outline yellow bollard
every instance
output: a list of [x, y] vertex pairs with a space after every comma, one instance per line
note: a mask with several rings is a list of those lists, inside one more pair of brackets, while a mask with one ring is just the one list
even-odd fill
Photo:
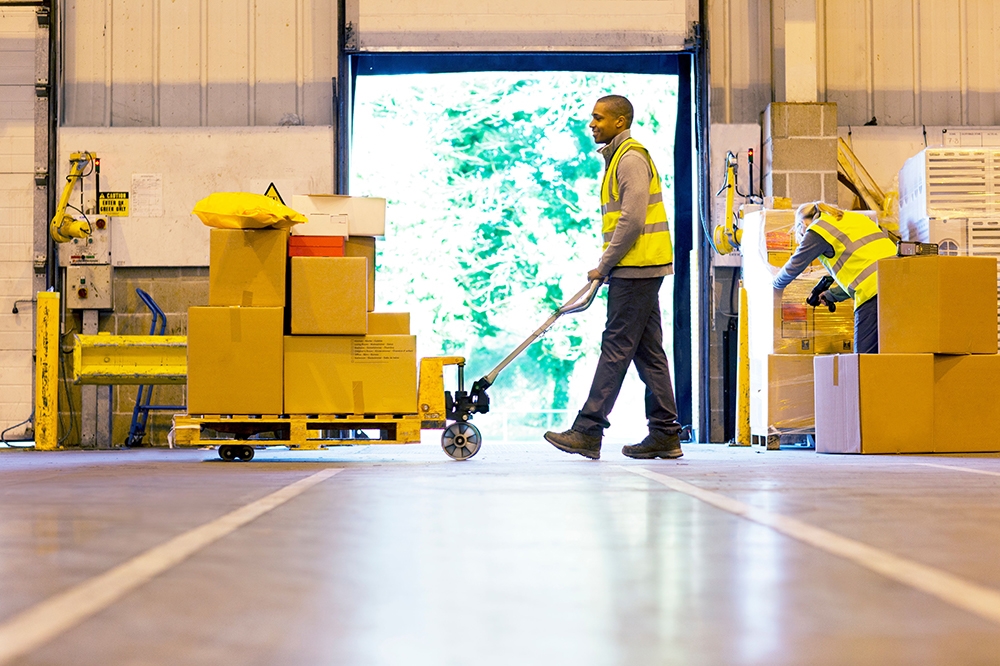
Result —
[[36, 316], [36, 347], [35, 446], [36, 450], [55, 450], [58, 446], [58, 380], [60, 298], [58, 292], [45, 292], [37, 293]]
[[751, 446], [750, 417], [750, 371], [749, 348], [748, 315], [747, 293], [741, 279], [739, 288], [738, 339], [737, 401], [736, 446]]

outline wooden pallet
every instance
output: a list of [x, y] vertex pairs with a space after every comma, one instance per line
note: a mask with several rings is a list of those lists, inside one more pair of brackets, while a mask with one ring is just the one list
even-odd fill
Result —
[[444, 428], [444, 422], [425, 421], [418, 415], [381, 415], [377, 414], [349, 415], [178, 415], [173, 418], [173, 442], [174, 446], [197, 447], [247, 443], [253, 445], [287, 446], [298, 450], [312, 450], [341, 445], [420, 443], [420, 428]]

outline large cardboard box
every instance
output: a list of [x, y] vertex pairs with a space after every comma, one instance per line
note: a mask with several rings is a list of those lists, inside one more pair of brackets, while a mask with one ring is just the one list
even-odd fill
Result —
[[345, 243], [344, 256], [351, 257], [365, 257], [368, 261], [368, 311], [371, 312], [375, 306], [376, 272], [376, 249], [375, 238], [365, 237], [348, 237]]
[[403, 312], [399, 313], [380, 313], [370, 312], [368, 315], [368, 335], [410, 335], [410, 313]]
[[997, 354], [997, 264], [995, 258], [962, 256], [927, 256], [879, 260], [878, 267], [879, 351], [887, 353]]
[[291, 257], [291, 334], [296, 335], [363, 335], [367, 333], [367, 259], [354, 257]]
[[813, 432], [815, 423], [813, 379], [813, 356], [800, 354], [769, 355], [765, 358], [751, 358], [750, 388], [751, 424], [751, 434], [763, 436], [777, 433], [794, 434], [808, 434]]
[[416, 414], [417, 387], [416, 337], [401, 336], [285, 336], [285, 414]]
[[275, 307], [193, 307], [188, 309], [187, 358], [187, 406], [189, 414], [265, 414], [274, 415], [283, 413], [282, 383], [283, 379], [283, 309]]
[[932, 354], [879, 354], [848, 354], [815, 356], [814, 363], [816, 422], [816, 451], [824, 453], [927, 453], [935, 451], [934, 426], [935, 360]]
[[280, 307], [285, 306], [285, 286], [288, 231], [275, 229], [249, 230], [217, 229], [212, 228], [210, 234], [209, 304], [215, 306]]
[[381, 237], [385, 235], [385, 217], [386, 199], [371, 197], [356, 197], [327, 194], [310, 194], [308, 195], [293, 195], [291, 208], [308, 216], [314, 213], [323, 213], [331, 215], [347, 215], [350, 236], [364, 236]]
[[936, 355], [934, 361], [934, 450], [938, 452], [975, 452], [1000, 451], [1000, 430], [996, 427], [1000, 419], [1000, 355]]

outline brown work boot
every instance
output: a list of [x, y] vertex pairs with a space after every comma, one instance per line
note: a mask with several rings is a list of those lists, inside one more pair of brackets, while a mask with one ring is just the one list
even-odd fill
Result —
[[543, 437], [555, 447], [565, 452], [578, 454], [596, 460], [600, 458], [602, 436], [591, 436], [571, 429], [561, 433], [546, 432]]
[[661, 435], [657, 436], [649, 435], [640, 443], [636, 445], [627, 445], [623, 447], [622, 452], [627, 457], [638, 459], [653, 459], [658, 458], [675, 459], [683, 456], [679, 436], [675, 435]]

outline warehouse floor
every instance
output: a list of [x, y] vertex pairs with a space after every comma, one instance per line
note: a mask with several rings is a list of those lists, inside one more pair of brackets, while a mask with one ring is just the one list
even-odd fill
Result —
[[995, 663], [1000, 647], [1000, 459], [993, 457], [836, 457], [799, 450], [773, 452], [691, 444], [681, 461], [631, 462], [612, 447], [600, 463], [569, 456], [543, 445], [487, 443], [475, 460], [452, 462], [435, 445], [352, 447], [323, 452], [261, 451], [251, 463], [223, 463], [209, 450], [140, 450], [116, 452], [0, 452], [0, 664], [838, 664]]

